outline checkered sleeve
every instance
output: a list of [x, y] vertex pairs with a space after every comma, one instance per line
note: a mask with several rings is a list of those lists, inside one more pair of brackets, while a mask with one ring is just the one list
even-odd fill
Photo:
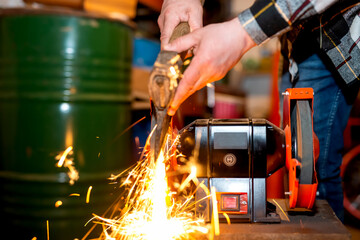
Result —
[[257, 44], [260, 44], [269, 38], [280, 34], [289, 30], [294, 22], [305, 19], [308, 17], [321, 13], [338, 0], [256, 0], [252, 6], [239, 14], [238, 17], [242, 25]]

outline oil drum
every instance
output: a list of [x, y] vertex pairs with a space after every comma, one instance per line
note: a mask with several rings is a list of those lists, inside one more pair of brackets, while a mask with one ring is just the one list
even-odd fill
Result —
[[[57, 10], [3, 9], [0, 13], [0, 207], [1, 231], [4, 236], [10, 236], [15, 239], [70, 239], [81, 238], [91, 229], [92, 223], [86, 224], [94, 214], [102, 215], [114, 200], [117, 194], [107, 178], [112, 173], [117, 173], [130, 165], [131, 151], [130, 133], [123, 131], [130, 125], [131, 115], [130, 78], [132, 55], [133, 26], [125, 22], [78, 12]], [[75, 172], [75, 180], [68, 174]], [[59, 165], [60, 159], [68, 165]]]

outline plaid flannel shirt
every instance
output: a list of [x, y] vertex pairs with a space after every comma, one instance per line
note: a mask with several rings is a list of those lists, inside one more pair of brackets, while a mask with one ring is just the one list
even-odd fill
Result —
[[[294, 0], [257, 0], [250, 8], [240, 13], [238, 17], [242, 25], [256, 43], [260, 44], [270, 38], [285, 33], [288, 38], [288, 42], [294, 42], [300, 33], [310, 26], [313, 38], [316, 42], [319, 49], [324, 55], [328, 57], [330, 68], [342, 78], [348, 87], [356, 83], [360, 83], [360, 51], [360, 2], [357, 0]], [[289, 55], [291, 58], [291, 49]]]

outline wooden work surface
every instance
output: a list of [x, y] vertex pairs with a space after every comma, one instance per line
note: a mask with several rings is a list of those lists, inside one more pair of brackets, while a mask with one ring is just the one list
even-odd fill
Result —
[[277, 211], [281, 217], [282, 222], [277, 224], [247, 223], [220, 224], [220, 235], [214, 238], [216, 239], [227, 240], [263, 240], [267, 239], [276, 240], [298, 240], [303, 239], [310, 240], [350, 240], [351, 236], [345, 227], [335, 215], [331, 208], [325, 200], [317, 200], [315, 204], [315, 209], [314, 213], [306, 212], [302, 212], [295, 214], [287, 211], [285, 199], [275, 200], [283, 209], [286, 213], [290, 221], [287, 220], [285, 216], [277, 206]]

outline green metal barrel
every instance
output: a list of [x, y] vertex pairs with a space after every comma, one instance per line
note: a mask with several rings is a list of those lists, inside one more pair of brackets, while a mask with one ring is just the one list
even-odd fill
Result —
[[[50, 239], [81, 239], [93, 224], [84, 225], [92, 218], [92, 213], [100, 215], [111, 205], [116, 197], [116, 192], [108, 179], [111, 173], [115, 174], [131, 165], [131, 141], [129, 132], [122, 133], [130, 124], [130, 80], [133, 28], [123, 22], [76, 13], [22, 10], [0, 10], [0, 222], [1, 235], [17, 239], [46, 239], [48, 233]], [[73, 167], [78, 171], [79, 179], [71, 186], [68, 175], [69, 167], [57, 167], [59, 156], [70, 146], [74, 147], [66, 159], [73, 161]], [[55, 207], [56, 201], [62, 201], [62, 206]], [[91, 185], [92, 191], [87, 193]]]

